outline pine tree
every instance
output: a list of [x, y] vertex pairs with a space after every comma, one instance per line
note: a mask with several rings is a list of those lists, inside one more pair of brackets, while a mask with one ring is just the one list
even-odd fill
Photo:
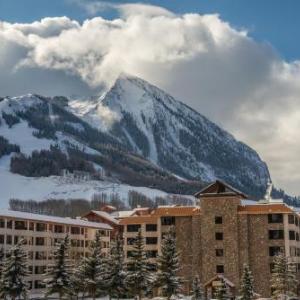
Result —
[[146, 254], [144, 250], [144, 239], [141, 234], [141, 231], [139, 230], [138, 234], [133, 244], [133, 249], [131, 252], [131, 256], [129, 261], [127, 265], [127, 271], [126, 286], [131, 294], [137, 299], [141, 300], [142, 296], [146, 293], [150, 285], [152, 284], [153, 280], [152, 276], [148, 268], [148, 264]]
[[108, 277], [108, 291], [110, 298], [114, 297], [118, 299], [125, 293], [126, 289], [125, 285], [126, 275], [126, 271], [124, 267], [124, 261], [123, 246], [121, 238], [118, 236], [114, 242], [113, 242], [108, 260], [108, 269], [109, 271], [107, 275]]
[[195, 276], [193, 280], [192, 287], [193, 294], [192, 297], [193, 300], [200, 300], [204, 299], [202, 287], [198, 276]]
[[50, 278], [46, 280], [46, 290], [45, 297], [54, 294], [58, 294], [60, 300], [65, 296], [68, 296], [72, 294], [71, 267], [69, 263], [69, 257], [68, 252], [70, 244], [68, 235], [59, 243], [58, 243], [56, 251], [54, 253], [54, 264], [51, 268], [50, 272], [48, 274]]
[[18, 244], [12, 247], [9, 251], [3, 263], [1, 280], [0, 287], [0, 298], [5, 299], [8, 297], [13, 300], [22, 295], [23, 299], [27, 299], [27, 286], [25, 282], [25, 278], [27, 274], [27, 255], [23, 248], [24, 240], [20, 240]]
[[176, 295], [180, 292], [182, 282], [181, 278], [177, 275], [180, 267], [179, 260], [179, 254], [176, 250], [176, 242], [175, 229], [171, 228], [164, 237], [162, 241], [161, 250], [161, 254], [158, 258], [158, 263], [157, 286], [162, 287], [163, 293], [169, 300], [172, 295]]
[[105, 284], [107, 269], [106, 261], [104, 257], [102, 252], [100, 232], [97, 231], [95, 238], [91, 245], [90, 249], [90, 253], [89, 257], [85, 258], [83, 269], [85, 278], [84, 281], [85, 288], [91, 297], [95, 300], [97, 293], [98, 293], [104, 290], [106, 284]]
[[273, 299], [286, 299], [290, 296], [296, 296], [296, 289], [297, 285], [295, 264], [289, 263], [288, 260], [283, 251], [280, 251], [274, 258], [274, 267], [272, 271], [271, 281], [272, 295]]
[[241, 296], [240, 299], [243, 300], [251, 300], [255, 297], [254, 296], [253, 277], [250, 269], [248, 265], [246, 264], [244, 264], [243, 268], [243, 272], [241, 282], [241, 288], [240, 292]]
[[81, 292], [82, 295], [82, 299], [83, 299], [86, 291], [85, 277], [86, 271], [86, 261], [83, 257], [75, 268], [72, 275], [71, 280], [72, 281], [73, 293], [77, 298], [78, 300], [78, 296]]
[[5, 256], [4, 250], [2, 247], [0, 250], [0, 281], [1, 279], [1, 278], [3, 267]]
[[219, 300], [226, 300], [230, 298], [228, 294], [228, 288], [224, 280], [225, 279], [221, 279], [220, 284], [221, 285], [217, 286], [215, 294], [215, 298]]

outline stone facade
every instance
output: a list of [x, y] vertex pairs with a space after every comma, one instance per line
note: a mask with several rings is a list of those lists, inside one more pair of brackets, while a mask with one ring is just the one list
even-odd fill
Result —
[[[214, 297], [215, 287], [223, 277], [226, 281], [233, 297], [238, 294], [244, 264], [248, 264], [253, 274], [255, 291], [262, 297], [271, 297], [270, 283], [272, 260], [276, 249], [284, 250], [289, 260], [296, 263], [298, 268], [298, 276], [300, 280], [300, 223], [298, 213], [283, 203], [279, 202], [252, 202], [246, 201], [246, 196], [233, 188], [221, 182], [217, 182], [195, 195], [199, 200], [199, 206], [186, 208], [177, 206], [161, 207], [155, 209], [142, 217], [138, 216], [132, 216], [124, 219], [120, 222], [124, 227], [124, 238], [131, 237], [133, 233], [127, 233], [126, 226], [140, 223], [142, 228], [148, 222], [157, 224], [158, 243], [154, 246], [159, 256], [161, 248], [160, 244], [162, 235], [170, 226], [174, 225], [176, 229], [176, 236], [177, 246], [181, 259], [181, 267], [180, 274], [184, 280], [184, 289], [186, 293], [190, 293], [193, 278], [197, 274], [205, 288], [207, 298]], [[173, 218], [171, 224], [161, 224], [165, 218]], [[144, 231], [145, 237], [150, 234]]]

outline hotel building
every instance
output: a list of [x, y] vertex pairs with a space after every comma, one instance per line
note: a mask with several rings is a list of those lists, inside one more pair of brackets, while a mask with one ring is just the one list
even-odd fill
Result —
[[190, 292], [193, 276], [198, 275], [205, 289], [206, 298], [213, 298], [215, 290], [221, 279], [225, 280], [233, 298], [238, 294], [244, 263], [249, 264], [254, 277], [255, 292], [262, 297], [270, 297], [271, 293], [270, 282], [274, 255], [280, 250], [284, 251], [289, 260], [297, 265], [297, 276], [300, 280], [300, 243], [299, 239], [300, 223], [297, 211], [278, 200], [271, 199], [269, 190], [264, 200], [258, 202], [247, 200], [246, 195], [221, 181], [217, 181], [195, 195], [199, 203], [195, 207], [173, 206], [159, 207], [155, 209], [142, 210], [142, 213], [138, 210], [133, 214], [120, 220], [119, 224], [123, 226], [124, 246], [126, 257], [130, 256], [133, 240], [140, 229], [145, 239], [145, 250], [150, 262], [155, 262], [157, 255], [161, 253], [161, 241], [164, 234], [171, 226], [175, 226], [177, 247], [181, 258], [181, 269], [180, 274], [185, 282], [184, 287], [186, 292]]
[[91, 222], [80, 219], [65, 218], [42, 215], [6, 210], [0, 210], [0, 247], [6, 252], [21, 239], [25, 240], [24, 248], [28, 253], [28, 262], [29, 274], [27, 281], [32, 294], [42, 292], [44, 287], [43, 283], [47, 270], [53, 263], [53, 254], [57, 243], [63, 239], [68, 233], [70, 240], [70, 259], [74, 264], [82, 257], [88, 255], [90, 243], [94, 240], [96, 232], [100, 230], [102, 244], [104, 253], [106, 253], [110, 245], [110, 235], [113, 228], [107, 224]]

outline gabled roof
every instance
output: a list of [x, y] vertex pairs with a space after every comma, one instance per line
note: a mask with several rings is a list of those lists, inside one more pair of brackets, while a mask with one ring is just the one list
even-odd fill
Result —
[[91, 213], [92, 213], [109, 221], [114, 224], [118, 225], [119, 221], [117, 220], [108, 213], [103, 211], [99, 211], [93, 210], [89, 212], [82, 217], [85, 217]]
[[237, 189], [226, 183], [220, 180], [216, 180], [216, 181], [212, 183], [195, 194], [195, 197], [200, 198], [198, 197], [214, 196], [218, 196], [227, 195], [225, 196], [237, 195], [245, 199], [248, 198], [245, 194]]

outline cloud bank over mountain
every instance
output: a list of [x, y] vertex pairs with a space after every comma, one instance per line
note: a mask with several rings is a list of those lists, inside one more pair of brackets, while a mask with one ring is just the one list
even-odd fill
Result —
[[[78, 94], [89, 95], [96, 94], [103, 88], [111, 85], [120, 72], [132, 74], [143, 78], [164, 89], [224, 127], [256, 149], [268, 163], [273, 177], [277, 185], [285, 188], [289, 193], [300, 194], [300, 161], [298, 155], [300, 151], [300, 141], [298, 131], [300, 124], [300, 61], [285, 62], [271, 45], [259, 43], [252, 39], [246, 31], [234, 28], [217, 15], [207, 15], [191, 14], [177, 15], [160, 7], [138, 4], [115, 5], [119, 13], [119, 18], [108, 20], [95, 16], [81, 23], [66, 17], [47, 18], [28, 24], [0, 22], [0, 84], [1, 96], [22, 94], [31, 92], [49, 95], [66, 94]], [[103, 3], [98, 7], [85, 7], [95, 14], [105, 8]]]

